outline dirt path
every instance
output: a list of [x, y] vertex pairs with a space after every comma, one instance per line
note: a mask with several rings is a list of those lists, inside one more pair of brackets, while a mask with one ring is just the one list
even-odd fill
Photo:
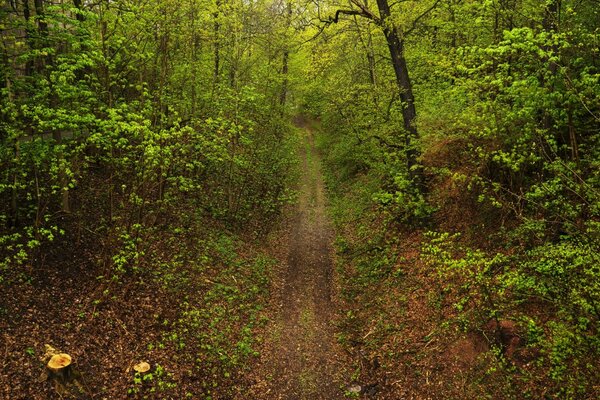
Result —
[[333, 281], [333, 268], [331, 256], [332, 231], [325, 210], [325, 195], [319, 160], [310, 129], [305, 129], [304, 141], [305, 146], [301, 152], [302, 164], [302, 177], [299, 189], [299, 200], [289, 224], [287, 265], [282, 273], [278, 297], [278, 315], [272, 320], [261, 367], [262, 373], [267, 375], [262, 381], [261, 388], [254, 387], [252, 398], [269, 399], [344, 399], [341, 361], [335, 344], [333, 320], [335, 308], [331, 298], [335, 291]]

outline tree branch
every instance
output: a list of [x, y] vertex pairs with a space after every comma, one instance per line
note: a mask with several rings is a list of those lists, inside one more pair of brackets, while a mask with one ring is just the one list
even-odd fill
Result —
[[378, 17], [369, 10], [366, 5], [365, 5], [361, 3], [357, 0], [351, 0], [351, 3], [359, 7], [362, 12], [362, 14], [361, 15], [366, 17], [372, 20], [378, 24], [380, 23], [380, 18]]
[[369, 16], [365, 14], [364, 14], [362, 10], [349, 10], [339, 9], [341, 10], [337, 10], [334, 17], [330, 16], [328, 20], [323, 22], [334, 23], [338, 23], [339, 19], [340, 14], [349, 15], [356, 15], [363, 16], [369, 18]]
[[362, 4], [359, 0], [350, 0], [351, 4], [359, 8], [359, 10], [353, 9], [338, 9], [333, 17], [330, 16], [328, 20], [322, 22], [331, 23], [338, 23], [340, 15], [346, 15], [359, 16], [364, 17], [375, 22], [375, 23], [380, 24], [380, 18], [374, 14], [368, 9], [366, 5]]
[[417, 23], [434, 9], [438, 6], [437, 5], [441, 2], [441, 0], [437, 0], [432, 4], [433, 5], [424, 12], [413, 20], [412, 27], [405, 32], [405, 35], [408, 35], [417, 28]]

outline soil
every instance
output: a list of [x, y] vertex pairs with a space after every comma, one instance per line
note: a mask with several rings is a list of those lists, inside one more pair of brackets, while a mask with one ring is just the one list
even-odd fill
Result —
[[287, 253], [274, 293], [274, 312], [265, 342], [261, 363], [257, 370], [257, 384], [253, 387], [249, 398], [268, 400], [273, 399], [344, 399], [345, 369], [344, 355], [335, 340], [336, 298], [336, 289], [332, 257], [332, 244], [333, 232], [326, 214], [326, 198], [319, 157], [315, 148], [312, 130], [303, 126], [305, 147], [301, 150], [302, 177], [298, 190], [298, 201], [284, 227], [275, 235], [288, 243], [280, 243]]

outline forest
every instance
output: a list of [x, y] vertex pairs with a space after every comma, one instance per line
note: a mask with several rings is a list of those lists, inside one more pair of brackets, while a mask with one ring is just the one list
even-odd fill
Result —
[[0, 355], [0, 399], [391, 399], [600, 399], [600, 1], [586, 0], [3, 0], [0, 6]]

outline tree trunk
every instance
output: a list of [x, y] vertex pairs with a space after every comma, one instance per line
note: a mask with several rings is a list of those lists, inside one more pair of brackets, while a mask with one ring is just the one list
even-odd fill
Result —
[[[66, 170], [66, 161], [61, 147], [62, 143], [62, 132], [59, 128], [52, 131], [52, 136], [58, 149], [56, 152], [56, 159], [59, 164], [58, 173], [58, 182], [61, 189], [61, 210], [66, 213], [70, 212], [69, 199], [68, 178]], [[37, 18], [39, 36], [40, 36], [39, 48], [43, 48], [47, 45], [48, 35], [48, 24], [45, 19], [44, 0], [34, 0], [34, 5]], [[52, 66], [53, 62], [52, 56], [49, 53], [38, 66], [38, 73], [45, 73], [45, 66]], [[52, 108], [56, 108], [58, 104], [57, 96], [51, 85], [50, 104]]]
[[74, 5], [75, 7], [78, 11], [76, 15], [76, 17], [77, 21], [82, 22], [84, 22], [85, 18], [83, 14], [81, 13], [83, 10], [82, 4], [82, 0], [73, 0]]
[[[282, 66], [281, 73], [283, 77], [282, 88], [281, 87], [280, 98], [281, 113], [283, 116], [285, 108], [287, 97], [288, 85], [289, 57], [289, 49], [288, 47], [289, 37], [286, 41], [285, 48], [283, 52]], [[286, 29], [289, 30], [291, 25], [292, 10], [292, 6], [291, 1], [287, 1], [286, 24]]]
[[453, 2], [450, 2], [448, 6], [449, 6], [449, 13], [450, 17], [449, 18], [452, 28], [451, 38], [451, 42], [450, 45], [452, 49], [456, 49], [457, 45], [457, 36], [456, 17], [455, 10], [454, 6], [455, 6]]
[[37, 19], [38, 25], [38, 29], [40, 33], [40, 35], [44, 38], [46, 38], [48, 34], [48, 25], [45, 19], [43, 0], [34, 0], [34, 5], [38, 20]]
[[[37, 23], [38, 36], [35, 41], [36, 49], [42, 49], [49, 45], [48, 40], [48, 24], [45, 18], [44, 1], [42, 0], [34, 0], [34, 7], [36, 15]], [[44, 56], [37, 58], [37, 62], [35, 63], [36, 73], [44, 74], [46, 66], [52, 64], [52, 57], [50, 53], [48, 53]]]
[[285, 49], [283, 53], [282, 66], [281, 73], [283, 77], [283, 80], [280, 95], [280, 101], [281, 111], [283, 115], [287, 97], [288, 84], [289, 56], [289, 50]]
[[220, 34], [220, 23], [219, 19], [221, 12], [220, 14], [221, 1], [217, 0], [216, 5], [217, 11], [213, 14], [214, 22], [214, 56], [213, 79], [213, 90], [217, 87], [219, 83], [220, 63], [220, 48], [221, 44], [219, 36]]
[[[556, 33], [558, 24], [558, 13], [560, 5], [560, 0], [554, 0], [547, 4], [544, 12], [544, 16], [542, 24], [543, 30], [553, 36]], [[548, 79], [545, 79], [542, 74], [542, 86], [546, 86], [551, 94], [554, 90], [554, 78], [558, 71], [558, 66], [555, 61], [548, 60]], [[543, 128], [548, 131], [552, 129], [553, 123], [553, 119], [549, 112], [545, 109], [543, 120]], [[544, 50], [555, 53], [559, 50], [556, 45], [552, 45], [548, 46], [545, 46]]]
[[[367, 65], [369, 73], [369, 81], [371, 85], [376, 86], [375, 61], [375, 55], [373, 47], [371, 31], [369, 27], [367, 27], [366, 32], [366, 42], [363, 36], [363, 32], [358, 21], [358, 17], [354, 16], [354, 21], [357, 31], [359, 39], [364, 48], [367, 61]], [[369, 8], [368, 7], [368, 1], [365, 1], [365, 7]]]
[[189, 119], [194, 118], [196, 114], [197, 102], [197, 94], [198, 56], [197, 58], [198, 50], [198, 45], [200, 40], [196, 28], [196, 18], [197, 11], [195, 5], [191, 8], [190, 17], [190, 21], [189, 21], [191, 33], [190, 43], [191, 81], [191, 103]]
[[[19, 141], [18, 137], [14, 137], [13, 147], [14, 169], [12, 179], [12, 186], [9, 213], [8, 227], [16, 227], [18, 223], [18, 188], [19, 166], [18, 168], [19, 160]], [[8, 73], [5, 77], [5, 88], [8, 101], [12, 104], [14, 99], [13, 97], [12, 84]], [[6, 114], [3, 117], [8, 125], [14, 123], [13, 119], [10, 115]], [[8, 57], [4, 54], [6, 65], [8, 65]]]
[[[30, 23], [31, 14], [29, 6], [29, 0], [22, 0], [23, 12], [23, 16], [26, 22], [25, 27], [25, 40], [27, 44], [28, 42], [29, 47], [33, 49], [35, 45], [32, 40], [32, 31]], [[34, 66], [32, 58], [28, 58], [25, 64], [25, 76], [31, 76], [33, 72], [33, 66]]]
[[416, 111], [412, 89], [404, 53], [404, 42], [398, 30], [392, 23], [390, 18], [391, 14], [388, 2], [388, 0], [377, 0], [377, 3], [380, 15], [383, 29], [391, 56], [400, 98], [402, 103], [402, 112], [405, 131], [405, 140], [407, 164], [409, 176], [420, 188], [422, 183], [422, 169], [418, 162], [419, 152], [414, 146], [414, 141], [419, 140], [418, 131], [416, 125]]
[[368, 41], [367, 42], [366, 54], [369, 70], [369, 76], [370, 82], [373, 86], [377, 86], [376, 72], [375, 68], [376, 64], [375, 59], [375, 55], [373, 47], [371, 31], [368, 29], [367, 34]]

